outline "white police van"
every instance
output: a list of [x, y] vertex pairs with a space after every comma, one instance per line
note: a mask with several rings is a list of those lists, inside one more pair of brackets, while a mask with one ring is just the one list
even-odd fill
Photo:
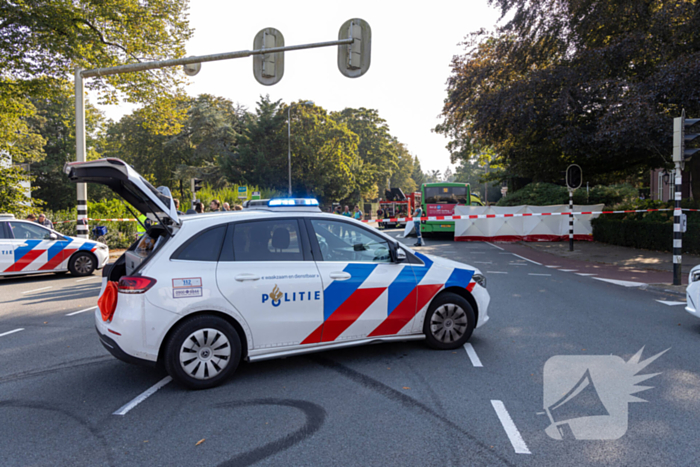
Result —
[[103, 274], [103, 289], [95, 316], [97, 331], [103, 344], [115, 357], [127, 361], [162, 365], [176, 381], [195, 389], [214, 387], [233, 374], [242, 358], [254, 361], [371, 343], [425, 339], [429, 346], [439, 349], [454, 349], [466, 343], [475, 328], [486, 323], [489, 300], [485, 277], [472, 266], [415, 252], [391, 238], [353, 219], [320, 212], [316, 200], [300, 199], [271, 200], [265, 205], [243, 211], [179, 216], [166, 190], [153, 188], [122, 160], [109, 159], [66, 165], [65, 170], [72, 181], [105, 183], [157, 223]]

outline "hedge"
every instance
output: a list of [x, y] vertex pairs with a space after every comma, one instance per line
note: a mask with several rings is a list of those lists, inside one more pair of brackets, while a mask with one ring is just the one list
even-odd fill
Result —
[[[593, 239], [599, 242], [641, 249], [671, 252], [673, 243], [673, 222], [663, 222], [652, 220], [618, 219], [602, 216], [592, 220], [593, 234]], [[690, 212], [687, 232], [683, 233], [683, 253], [700, 254], [700, 218], [692, 218]]]

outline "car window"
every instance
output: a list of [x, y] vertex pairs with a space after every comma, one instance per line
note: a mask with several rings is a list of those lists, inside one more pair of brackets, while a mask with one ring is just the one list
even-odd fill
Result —
[[210, 261], [214, 262], [218, 261], [219, 255], [227, 227], [225, 224], [200, 233], [186, 243], [176, 254], [173, 259], [192, 261]]
[[49, 240], [51, 231], [36, 224], [25, 222], [9, 222], [9, 225], [13, 233], [15, 239], [20, 239]]
[[234, 261], [303, 261], [298, 222], [289, 218], [280, 220], [260, 221], [239, 223], [235, 225], [233, 237]]
[[392, 262], [391, 258], [388, 241], [360, 227], [349, 223], [327, 220], [313, 219], [311, 223], [315, 232], [324, 261], [381, 262]]
[[9, 230], [9, 224], [6, 222], [0, 222], [0, 239], [7, 239], [11, 238]]

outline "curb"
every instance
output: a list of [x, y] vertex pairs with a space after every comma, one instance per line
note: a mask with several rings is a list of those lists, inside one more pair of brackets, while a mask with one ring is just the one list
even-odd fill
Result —
[[647, 290], [666, 293], [682, 297], [686, 297], [685, 291], [680, 291], [669, 289], [670, 285], [664, 284], [650, 284], [643, 289]]

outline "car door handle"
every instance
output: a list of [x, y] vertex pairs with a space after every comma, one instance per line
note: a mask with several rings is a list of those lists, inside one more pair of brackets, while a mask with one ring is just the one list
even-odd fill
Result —
[[350, 273], [344, 272], [334, 272], [329, 274], [329, 278], [336, 280], [347, 280], [351, 278], [352, 277]]
[[243, 282], [244, 281], [255, 281], [260, 279], [260, 276], [253, 274], [240, 274], [236, 276], [235, 275], [235, 280]]

